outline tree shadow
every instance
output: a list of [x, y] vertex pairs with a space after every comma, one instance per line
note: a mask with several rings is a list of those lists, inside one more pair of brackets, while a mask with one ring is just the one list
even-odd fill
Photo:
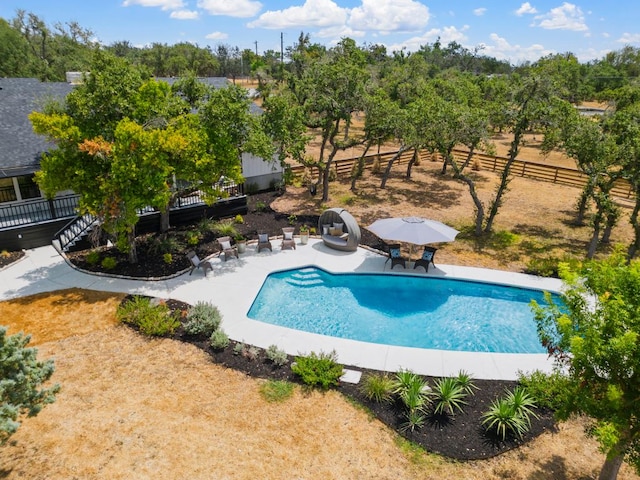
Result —
[[574, 476], [576, 472], [571, 472], [568, 466], [567, 466], [565, 458], [557, 455], [552, 455], [549, 459], [543, 462], [537, 462], [535, 470], [529, 474], [528, 479], [533, 480], [545, 480], [552, 477], [555, 480], [589, 480], [597, 477], [597, 472], [594, 471], [592, 475], [586, 475]]

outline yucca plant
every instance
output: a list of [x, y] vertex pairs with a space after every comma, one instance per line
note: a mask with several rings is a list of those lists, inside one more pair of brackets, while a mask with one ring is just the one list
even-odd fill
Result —
[[469, 395], [474, 395], [475, 391], [479, 389], [475, 384], [471, 375], [464, 370], [460, 370], [455, 378], [456, 383], [463, 389], [465, 393]]
[[488, 431], [493, 430], [504, 440], [506, 437], [507, 433], [513, 433], [520, 437], [528, 430], [528, 426], [525, 420], [517, 414], [512, 405], [506, 398], [495, 399], [490, 406], [489, 410], [482, 415], [482, 423]]
[[439, 414], [448, 413], [451, 415], [455, 415], [455, 410], [462, 411], [463, 407], [466, 403], [464, 399], [466, 396], [465, 390], [458, 383], [456, 378], [442, 378], [437, 381], [436, 382], [433, 389], [433, 395], [435, 406], [434, 412]]
[[424, 424], [426, 420], [426, 417], [421, 409], [417, 410], [409, 411], [406, 415], [407, 421], [401, 425], [401, 429], [405, 431], [413, 431], [417, 428], [421, 428]]
[[524, 419], [529, 428], [531, 424], [531, 416], [538, 418], [537, 414], [531, 409], [536, 408], [536, 404], [533, 398], [524, 387], [518, 386], [512, 391], [507, 393], [506, 400], [512, 405], [515, 412]]

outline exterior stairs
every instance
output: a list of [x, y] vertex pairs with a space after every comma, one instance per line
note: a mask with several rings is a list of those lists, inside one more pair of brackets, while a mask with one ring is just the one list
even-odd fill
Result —
[[54, 235], [52, 242], [53, 245], [59, 253], [66, 252], [80, 240], [87, 236], [95, 226], [99, 223], [98, 218], [90, 214], [86, 214], [75, 218]]
[[314, 268], [304, 268], [295, 273], [293, 273], [290, 277], [286, 279], [287, 283], [294, 285], [301, 286], [306, 286], [308, 287], [322, 285], [325, 283], [320, 273]]

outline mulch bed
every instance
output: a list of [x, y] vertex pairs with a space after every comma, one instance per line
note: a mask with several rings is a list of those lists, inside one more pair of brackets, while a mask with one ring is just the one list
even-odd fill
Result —
[[11, 264], [20, 259], [24, 256], [25, 252], [21, 250], [19, 251], [11, 251], [13, 252], [4, 251], [0, 253], [0, 269], [1, 269]]
[[[411, 431], [403, 429], [405, 419], [400, 402], [385, 404], [368, 400], [358, 385], [342, 382], [337, 388], [341, 393], [367, 408], [375, 417], [407, 439], [422, 446], [425, 450], [457, 460], [471, 460], [486, 459], [503, 453], [526, 443], [546, 431], [552, 431], [556, 428], [552, 412], [540, 410], [536, 411], [538, 418], [531, 417], [531, 430], [521, 438], [507, 435], [506, 440], [486, 432], [481, 422], [482, 414], [486, 412], [493, 401], [516, 386], [517, 382], [505, 381], [474, 380], [477, 390], [473, 396], [467, 397], [463, 412], [458, 412], [454, 415], [429, 415], [424, 426]], [[190, 343], [207, 352], [214, 363], [240, 371], [254, 378], [289, 381], [303, 385], [300, 380], [291, 370], [291, 363], [296, 359], [289, 355], [287, 364], [279, 367], [268, 359], [264, 349], [252, 349], [256, 356], [247, 354], [249, 346], [245, 345], [244, 354], [238, 353], [235, 346], [240, 342], [231, 341], [228, 347], [222, 350], [212, 350], [206, 337], [187, 335], [181, 326], [171, 338]], [[166, 303], [171, 310], [182, 312], [181, 318], [190, 306], [186, 303], [175, 300], [167, 300]], [[344, 366], [349, 369], [361, 371], [363, 376], [381, 372], [357, 367]], [[425, 378], [432, 387], [438, 378], [425, 376]]]

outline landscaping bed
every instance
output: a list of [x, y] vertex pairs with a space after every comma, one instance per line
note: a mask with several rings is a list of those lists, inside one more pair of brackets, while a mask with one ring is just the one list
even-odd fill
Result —
[[[537, 418], [531, 417], [531, 429], [520, 438], [509, 433], [504, 440], [493, 433], [488, 433], [482, 424], [482, 416], [489, 408], [492, 402], [514, 388], [518, 383], [511, 381], [474, 380], [475, 394], [466, 396], [462, 411], [451, 414], [427, 414], [424, 426], [411, 430], [404, 428], [406, 419], [401, 401], [378, 403], [367, 398], [361, 386], [363, 382], [356, 384], [340, 382], [337, 390], [365, 407], [379, 420], [409, 440], [420, 445], [428, 451], [458, 460], [486, 459], [520, 446], [546, 431], [553, 431], [555, 427], [552, 412], [536, 409]], [[228, 346], [222, 349], [211, 349], [209, 339], [202, 335], [188, 335], [184, 328], [184, 320], [190, 305], [176, 300], [165, 300], [165, 304], [182, 319], [181, 325], [169, 338], [190, 343], [205, 351], [215, 363], [244, 373], [252, 377], [273, 380], [284, 380], [300, 384], [306, 388], [300, 378], [292, 372], [291, 365], [296, 359], [289, 355], [285, 364], [279, 366], [270, 360], [265, 350], [230, 340]], [[344, 366], [349, 369], [360, 371], [363, 377], [381, 373], [364, 368]], [[438, 378], [423, 377], [433, 387]], [[128, 296], [122, 302], [128, 302], [132, 297]]]

